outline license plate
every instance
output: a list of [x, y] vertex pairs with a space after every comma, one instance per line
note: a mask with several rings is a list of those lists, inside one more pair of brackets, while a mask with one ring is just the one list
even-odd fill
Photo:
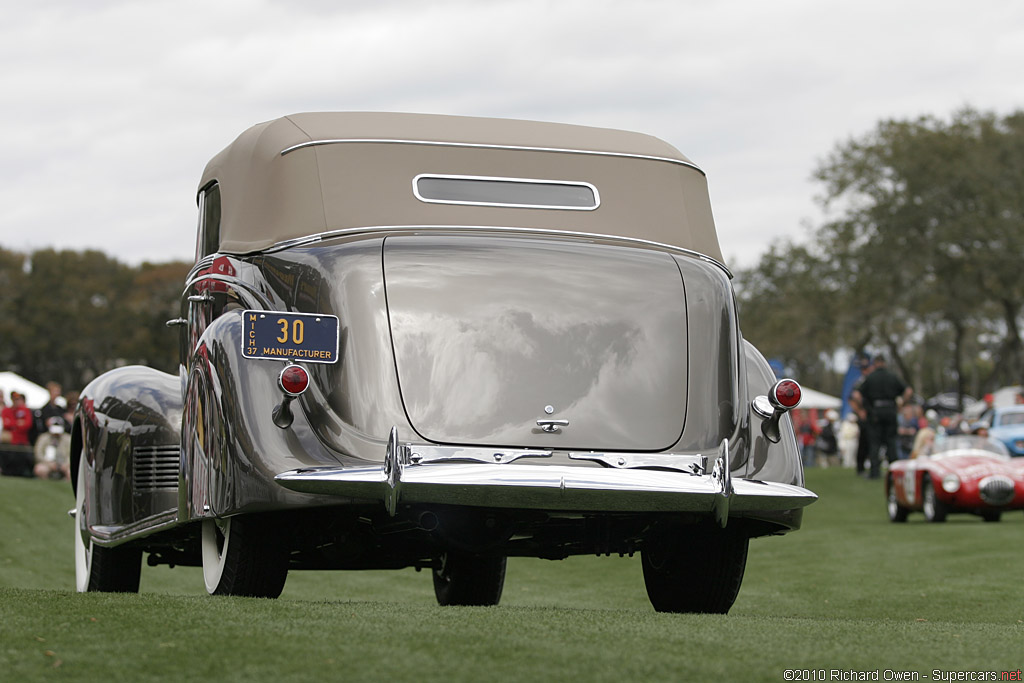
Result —
[[248, 310], [243, 313], [242, 353], [245, 357], [250, 358], [329, 363], [338, 362], [339, 318], [331, 315]]

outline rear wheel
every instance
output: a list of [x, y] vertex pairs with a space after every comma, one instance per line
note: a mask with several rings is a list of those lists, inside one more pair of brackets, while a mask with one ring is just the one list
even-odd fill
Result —
[[436, 599], [439, 605], [458, 605], [491, 606], [499, 603], [503, 589], [506, 571], [507, 558], [503, 556], [480, 556], [458, 551], [448, 551], [440, 557], [439, 564], [432, 572]]
[[651, 540], [641, 553], [644, 578], [648, 596], [655, 610], [659, 612], [690, 613], [727, 613], [737, 597], [744, 575], [749, 539], [733, 530], [710, 527], [694, 527], [693, 529], [661, 534]]
[[204, 520], [202, 524], [202, 551], [203, 573], [207, 591], [212, 595], [226, 595], [271, 598], [277, 598], [281, 593], [287, 578], [289, 556], [277, 532], [277, 524], [261, 515], [245, 515], [229, 518]]
[[1001, 511], [997, 510], [990, 510], [982, 512], [982, 517], [985, 522], [999, 522], [1001, 519]]
[[922, 503], [924, 515], [929, 522], [939, 523], [945, 522], [948, 512], [948, 506], [943, 502], [938, 499], [932, 482], [930, 478], [926, 477], [922, 484]]
[[142, 550], [122, 547], [110, 548], [96, 545], [91, 537], [87, 538], [86, 481], [87, 473], [85, 453], [80, 456], [76, 487], [75, 532], [76, 585], [78, 592], [138, 592], [140, 583]]
[[887, 480], [887, 506], [888, 516], [891, 522], [898, 523], [906, 522], [909, 514], [909, 509], [901, 505], [898, 501], [893, 478], [890, 474]]

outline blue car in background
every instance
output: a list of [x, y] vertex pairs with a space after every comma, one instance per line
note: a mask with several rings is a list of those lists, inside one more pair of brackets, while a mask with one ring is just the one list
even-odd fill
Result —
[[1003, 443], [1014, 457], [1024, 457], [1024, 405], [1015, 405], [993, 409], [986, 417], [990, 425], [989, 436]]

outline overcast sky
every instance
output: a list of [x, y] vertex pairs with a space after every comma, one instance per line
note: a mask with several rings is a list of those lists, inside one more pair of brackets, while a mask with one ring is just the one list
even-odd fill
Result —
[[4, 3], [0, 15], [0, 244], [7, 249], [96, 248], [129, 263], [193, 257], [196, 185], [207, 160], [253, 123], [300, 111], [339, 110], [406, 111], [535, 119], [629, 129], [657, 135], [676, 146], [707, 172], [723, 253], [732, 267], [752, 266], [771, 244], [788, 237], [802, 242], [821, 217], [811, 172], [836, 143], [869, 132], [882, 118], [946, 117], [965, 104], [1002, 115], [1024, 107], [1024, 3], [1018, 0], [825, 2], [821, 0], [649, 1], [565, 0], [407, 1], [287, 0], [35, 0]]

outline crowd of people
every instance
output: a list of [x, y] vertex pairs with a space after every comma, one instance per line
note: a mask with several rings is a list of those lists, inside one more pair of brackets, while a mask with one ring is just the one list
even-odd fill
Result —
[[[988, 426], [984, 421], [970, 422], [963, 413], [941, 414], [911, 399], [914, 390], [888, 369], [884, 356], [876, 356], [873, 360], [863, 359], [860, 364], [861, 376], [850, 394], [850, 412], [842, 421], [837, 410], [827, 410], [823, 419], [817, 420], [814, 415], [796, 414], [793, 421], [801, 451], [804, 467], [825, 466], [840, 466], [855, 469], [858, 475], [868, 478], [880, 478], [883, 463], [889, 464], [898, 459], [911, 459], [926, 453], [936, 437], [969, 434], [987, 435]], [[993, 395], [984, 398], [988, 410], [992, 407]], [[1024, 403], [1024, 395], [1017, 394], [1016, 403]]]
[[0, 405], [2, 417], [2, 431], [0, 435], [0, 474], [11, 476], [32, 476], [48, 479], [69, 479], [71, 428], [78, 397], [75, 393], [64, 394], [61, 385], [50, 381], [46, 386], [50, 397], [45, 405], [35, 409], [28, 408], [24, 394], [11, 390], [8, 402], [0, 391]]
[[838, 466], [855, 467], [859, 474], [872, 478], [879, 478], [883, 456], [889, 462], [901, 457], [909, 457], [909, 451], [900, 450], [907, 444], [905, 437], [912, 439], [917, 430], [918, 423], [911, 411], [919, 407], [908, 402], [914, 391], [887, 368], [885, 358], [877, 355], [871, 362], [864, 360], [861, 364], [861, 376], [850, 396], [851, 413], [840, 423], [838, 411], [828, 409], [823, 420], [817, 421], [813, 415], [798, 415], [794, 417], [794, 425], [801, 448], [804, 467], [823, 466]]

